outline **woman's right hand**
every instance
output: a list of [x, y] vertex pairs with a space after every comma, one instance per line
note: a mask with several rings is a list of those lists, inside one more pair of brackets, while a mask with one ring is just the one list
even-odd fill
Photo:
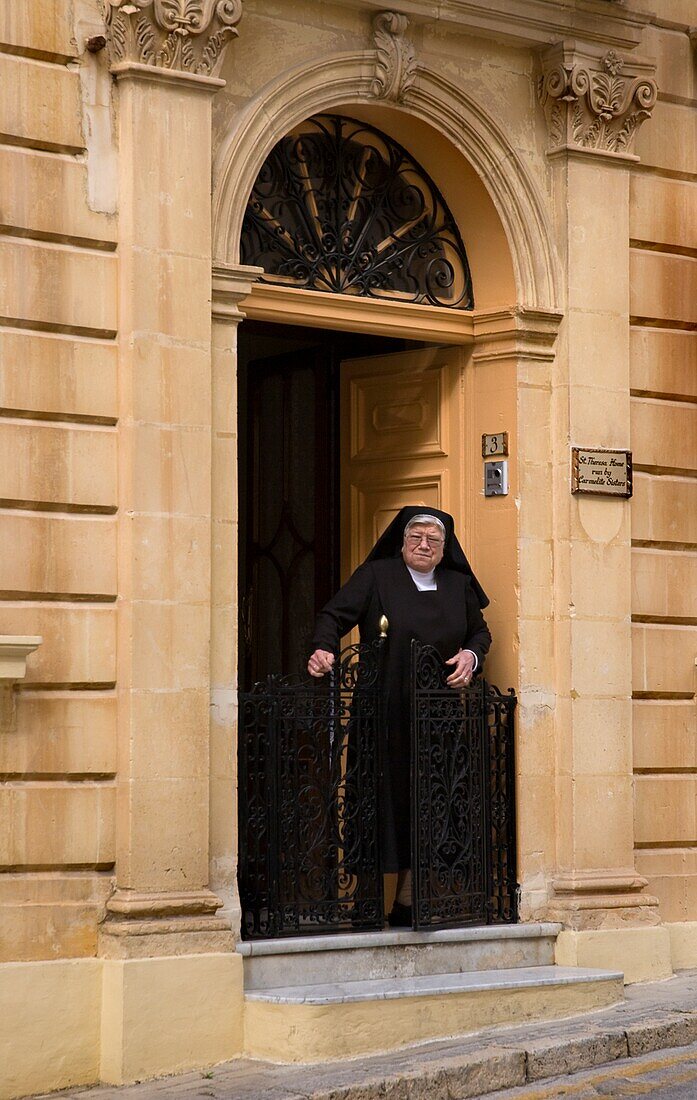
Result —
[[310, 657], [307, 666], [308, 671], [313, 677], [320, 678], [330, 671], [335, 661], [335, 657], [333, 653], [320, 649], [316, 649]]

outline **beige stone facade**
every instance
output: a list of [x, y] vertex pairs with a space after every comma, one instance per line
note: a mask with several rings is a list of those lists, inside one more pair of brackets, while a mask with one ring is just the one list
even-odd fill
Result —
[[[187, 6], [154, 0], [6, 0], [0, 7], [0, 226], [0, 691], [0, 1095], [9, 1096], [99, 1080], [121, 1082], [231, 1058], [245, 1049], [236, 830], [237, 548], [238, 528], [236, 346], [245, 318], [415, 339], [442, 346], [459, 383], [449, 395], [452, 507], [491, 603], [492, 678], [517, 690], [518, 851], [522, 920], [559, 920], [558, 962], [619, 968], [633, 981], [697, 965], [697, 146], [693, 0], [394, 0], [388, 47], [376, 40], [379, 0], [196, 0]], [[473, 313], [260, 285], [258, 268], [240, 266], [239, 239], [248, 194], [267, 154], [280, 137], [314, 113], [337, 110], [373, 125], [400, 142], [436, 182], [459, 225], [477, 294]], [[570, 493], [570, 446], [632, 448], [634, 498], [586, 498]], [[481, 433], [506, 430], [510, 440], [509, 496], [487, 500], [482, 493]], [[12, 654], [26, 637], [26, 666]]]

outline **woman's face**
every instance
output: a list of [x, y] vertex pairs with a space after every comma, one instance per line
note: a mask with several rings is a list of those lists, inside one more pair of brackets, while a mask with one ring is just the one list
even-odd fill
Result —
[[442, 533], [436, 525], [419, 523], [409, 527], [405, 534], [402, 550], [402, 555], [406, 565], [419, 572], [428, 573], [438, 565], [443, 557], [444, 543]]

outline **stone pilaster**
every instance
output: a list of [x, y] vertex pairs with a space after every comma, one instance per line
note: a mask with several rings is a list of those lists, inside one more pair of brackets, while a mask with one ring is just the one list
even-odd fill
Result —
[[612, 51], [599, 56], [566, 42], [544, 54], [539, 90], [548, 125], [559, 254], [566, 271], [566, 306], [552, 386], [551, 452], [554, 501], [554, 656], [556, 687], [556, 863], [548, 914], [566, 925], [558, 943], [559, 961], [578, 964], [613, 964], [632, 980], [670, 974], [669, 936], [659, 923], [656, 899], [645, 893], [646, 882], [634, 868], [631, 631], [631, 500], [571, 495], [570, 488], [570, 446], [625, 448], [630, 446], [629, 321], [629, 167], [637, 158], [631, 148], [638, 127], [649, 118], [657, 95], [651, 66], [639, 60], [621, 58]]
[[[553, 483], [549, 436], [551, 417], [551, 382], [555, 369], [556, 343], [562, 316], [559, 312], [515, 308], [503, 311], [474, 313], [473, 371], [469, 372], [470, 387], [464, 407], [476, 417], [463, 434], [478, 449], [472, 468], [472, 514], [466, 517], [465, 528], [477, 531], [471, 547], [476, 554], [478, 574], [489, 573], [484, 587], [496, 596], [486, 613], [495, 641], [486, 675], [501, 685], [517, 685], [516, 748], [518, 847], [518, 879], [521, 889], [520, 908], [522, 920], [534, 920], [546, 915], [549, 880], [555, 868], [555, 692], [553, 598]], [[482, 451], [477, 445], [483, 433], [506, 430], [509, 436], [509, 496], [485, 499], [481, 491]]]
[[118, 285], [119, 340], [118, 763], [116, 885], [100, 932], [99, 951], [103, 959], [100, 1079], [115, 1083], [232, 1058], [242, 1047], [242, 968], [224, 902], [209, 887], [212, 518], [211, 241], [211, 98], [224, 82], [212, 75], [240, 15], [240, 0], [108, 0], [107, 15], [111, 69], [117, 81], [119, 174]]
[[211, 556], [211, 222], [210, 201], [212, 96], [224, 83], [213, 75], [227, 42], [234, 38], [241, 13], [241, 0], [107, 0], [106, 21], [111, 70], [116, 78], [119, 137], [119, 636], [118, 653], [119, 747], [116, 886], [101, 933], [101, 954], [113, 958], [227, 950], [234, 946], [228, 922], [215, 915], [223, 903], [209, 888], [209, 755]]
[[211, 544], [212, 566], [211, 632], [210, 755], [210, 884], [223, 902], [223, 912], [235, 935], [239, 935], [241, 913], [238, 887], [237, 738], [238, 578], [237, 570], [238, 514], [236, 495], [237, 473], [237, 329], [245, 314], [238, 307], [262, 273], [262, 268], [223, 265], [213, 266], [212, 353], [212, 480], [213, 486]]

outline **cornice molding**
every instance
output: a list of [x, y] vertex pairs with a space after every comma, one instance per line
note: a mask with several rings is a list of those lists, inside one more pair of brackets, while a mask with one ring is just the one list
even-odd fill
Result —
[[263, 275], [263, 268], [247, 265], [233, 265], [221, 263], [214, 263], [212, 269], [212, 316], [213, 320], [236, 324], [245, 318], [246, 313], [239, 309], [239, 303], [249, 295], [254, 285]]
[[579, 47], [575, 41], [559, 43], [541, 56], [542, 74], [538, 80], [538, 93], [546, 118], [549, 136], [548, 155], [555, 155], [563, 151], [608, 155], [620, 159], [637, 159], [632, 150], [637, 130], [651, 115], [657, 100], [657, 86], [654, 77], [655, 65], [641, 58], [628, 59], [611, 50], [600, 56]]
[[588, 894], [594, 892], [610, 893], [615, 892], [624, 893], [643, 890], [648, 884], [648, 879], [638, 874], [634, 868], [620, 868], [616, 869], [578, 870], [558, 873], [553, 880], [553, 887], [556, 894], [561, 895]]
[[221, 66], [226, 45], [238, 35], [237, 25], [242, 17], [242, 0], [104, 0], [107, 42], [112, 70], [122, 73], [130, 63], [170, 73], [181, 73], [200, 78], [213, 78]]
[[516, 359], [552, 362], [555, 357], [555, 344], [564, 315], [558, 310], [543, 310], [514, 306], [507, 310], [489, 311], [475, 311], [473, 315], [473, 326], [475, 343], [472, 359], [476, 363]]
[[[407, 17], [412, 24], [449, 26], [464, 33], [542, 49], [556, 42], [562, 37], [575, 37], [601, 49], [634, 50], [640, 43], [644, 26], [651, 21], [649, 14], [629, 10], [606, 0], [440, 0], [435, 13], [433, 0], [393, 0], [392, 10]], [[335, 0], [340, 4], [371, 13], [384, 9], [384, 0]]]

